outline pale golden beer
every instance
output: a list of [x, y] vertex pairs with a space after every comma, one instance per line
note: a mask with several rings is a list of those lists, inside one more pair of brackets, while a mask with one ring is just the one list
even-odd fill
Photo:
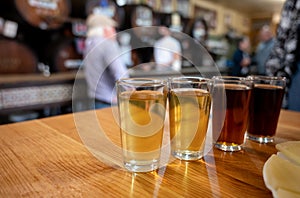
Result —
[[170, 128], [171, 150], [173, 156], [179, 159], [186, 160], [197, 160], [203, 157], [204, 153], [205, 142], [207, 131], [209, 119], [211, 104], [211, 97], [209, 92], [207, 89], [207, 82], [202, 82], [197, 78], [186, 78], [182, 79], [182, 77], [178, 83], [178, 79], [173, 80], [173, 88], [171, 88], [169, 95], [169, 110]]
[[123, 150], [124, 166], [129, 170], [135, 172], [145, 172], [154, 170], [158, 168], [158, 166], [160, 155], [160, 151], [162, 143], [166, 106], [166, 94], [164, 91], [150, 90], [143, 90], [142, 85], [136, 90], [132, 90], [120, 92], [118, 96], [120, 122], [121, 140]]

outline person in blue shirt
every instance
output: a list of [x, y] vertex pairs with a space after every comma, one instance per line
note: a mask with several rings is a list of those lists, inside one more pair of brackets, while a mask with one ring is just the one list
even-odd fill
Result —
[[247, 76], [249, 73], [249, 67], [251, 63], [251, 61], [248, 51], [249, 53], [250, 46], [250, 42], [248, 37], [241, 37], [238, 41], [238, 46], [235, 52], [234, 53], [232, 61], [233, 61], [233, 66], [231, 70], [231, 75], [234, 76]]

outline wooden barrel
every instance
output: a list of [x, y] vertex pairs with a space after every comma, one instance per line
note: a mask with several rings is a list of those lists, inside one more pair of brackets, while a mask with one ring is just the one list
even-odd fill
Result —
[[26, 22], [33, 26], [44, 30], [51, 29], [56, 29], [62, 26], [63, 24], [67, 19], [71, 11], [71, 4], [69, 0], [14, 0], [15, 6], [17, 10]]
[[44, 57], [45, 63], [49, 65], [50, 67], [51, 72], [63, 72], [72, 70], [76, 70], [81, 66], [82, 60], [82, 55], [80, 52], [79, 47], [77, 42], [76, 44], [76, 38], [68, 37], [61, 37], [55, 41], [51, 42], [46, 48]]
[[6, 39], [0, 39], [0, 74], [4, 74], [25, 73], [33, 73], [37, 71], [37, 66], [38, 62], [37, 58], [35, 54], [31, 49], [31, 48], [26, 45], [25, 44], [18, 41]]
[[128, 5], [125, 5], [124, 8], [126, 16], [124, 27], [126, 29], [130, 28], [148, 26], [152, 26], [154, 21], [154, 16], [153, 9], [147, 5], [139, 4], [132, 4]]

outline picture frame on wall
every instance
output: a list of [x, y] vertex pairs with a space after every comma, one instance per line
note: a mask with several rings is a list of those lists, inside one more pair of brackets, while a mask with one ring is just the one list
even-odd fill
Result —
[[217, 27], [217, 14], [216, 10], [208, 9], [209, 8], [204, 8], [199, 6], [195, 6], [194, 9], [194, 17], [197, 18], [204, 18], [210, 30], [211, 29], [216, 29]]
[[173, 12], [173, 1], [171, 0], [160, 0], [160, 12], [165, 13], [169, 13]]
[[157, 9], [158, 5], [157, 4], [157, 0], [147, 0], [147, 5], [153, 9]]
[[177, 7], [176, 5], [177, 9], [176, 10], [184, 17], [189, 17], [189, 14], [190, 4], [189, 0], [177, 0]]
[[232, 17], [229, 13], [225, 13], [227, 14], [224, 14], [224, 25], [226, 26], [230, 26], [232, 22]]

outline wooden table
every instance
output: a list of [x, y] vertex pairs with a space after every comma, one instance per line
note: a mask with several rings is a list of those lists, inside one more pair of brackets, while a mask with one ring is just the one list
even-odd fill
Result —
[[[276, 153], [275, 144], [281, 142], [289, 140], [300, 140], [300, 113], [282, 110], [274, 144], [262, 144], [246, 141], [245, 148], [242, 152], [231, 153], [213, 149], [201, 160], [194, 162], [186, 162], [172, 159], [169, 164], [156, 171], [147, 173], [130, 173], [121, 168], [117, 158], [120, 154], [117, 146], [113, 147], [111, 145], [120, 145], [119, 130], [112, 113], [113, 107], [101, 110], [82, 112], [43, 119], [5, 125], [0, 126], [0, 197], [123, 197], [272, 197], [271, 193], [264, 185], [262, 174], [262, 168], [265, 162], [271, 154]], [[100, 128], [105, 132], [101, 135], [95, 135]], [[96, 147], [87, 149], [83, 142], [87, 145], [91, 145]], [[102, 150], [97, 152], [97, 144]], [[93, 119], [100, 121], [95, 124]]]

